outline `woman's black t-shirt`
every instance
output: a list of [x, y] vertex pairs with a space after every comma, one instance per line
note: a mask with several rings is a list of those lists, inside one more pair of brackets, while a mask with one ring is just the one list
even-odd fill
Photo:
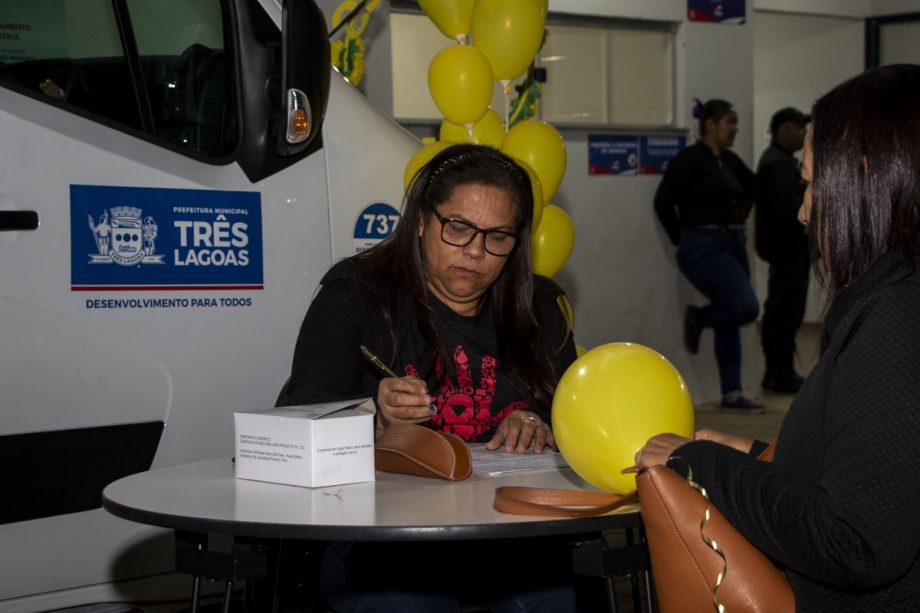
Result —
[[431, 297], [434, 324], [449, 361], [445, 366], [426, 344], [417, 325], [412, 326], [397, 356], [398, 366], [397, 374], [417, 377], [426, 380], [436, 410], [430, 422], [431, 427], [453, 433], [470, 442], [488, 441], [501, 421], [513, 410], [532, 410], [537, 401], [521, 386], [521, 392], [512, 384], [508, 375], [501, 367], [498, 357], [496, 333], [490, 309], [473, 317], [458, 315], [436, 298]]

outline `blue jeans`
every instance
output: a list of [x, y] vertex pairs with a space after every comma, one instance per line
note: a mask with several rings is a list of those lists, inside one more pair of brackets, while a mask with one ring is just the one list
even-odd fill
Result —
[[696, 288], [710, 300], [710, 304], [693, 311], [693, 317], [700, 326], [713, 328], [715, 353], [719, 371], [722, 393], [741, 392], [741, 349], [739, 327], [756, 319], [759, 311], [759, 303], [750, 282], [750, 273], [746, 247], [746, 238], [743, 230], [725, 229], [689, 229], [682, 232], [677, 253], [677, 261], [680, 270]]
[[532, 544], [510, 539], [501, 541], [389, 543], [334, 542], [329, 544], [322, 560], [320, 573], [323, 596], [328, 606], [338, 613], [390, 612], [395, 613], [459, 613], [461, 604], [485, 605], [497, 613], [563, 613], [576, 611], [576, 595], [570, 571], [566, 566], [572, 557], [568, 547], [553, 542], [540, 548], [537, 558]]

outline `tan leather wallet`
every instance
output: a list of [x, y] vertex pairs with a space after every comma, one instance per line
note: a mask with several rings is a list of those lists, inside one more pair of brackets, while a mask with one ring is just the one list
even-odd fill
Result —
[[469, 448], [461, 438], [451, 433], [441, 432], [416, 424], [398, 423], [386, 427], [375, 443], [375, 470], [451, 480], [465, 480], [472, 472], [472, 463]]

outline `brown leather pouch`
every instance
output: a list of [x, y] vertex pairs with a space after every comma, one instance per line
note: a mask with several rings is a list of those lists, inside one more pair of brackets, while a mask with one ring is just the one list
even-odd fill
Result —
[[375, 470], [451, 480], [463, 480], [470, 476], [472, 469], [472, 462], [469, 449], [465, 442], [454, 434], [436, 431], [421, 425], [398, 423], [386, 427], [375, 443]]

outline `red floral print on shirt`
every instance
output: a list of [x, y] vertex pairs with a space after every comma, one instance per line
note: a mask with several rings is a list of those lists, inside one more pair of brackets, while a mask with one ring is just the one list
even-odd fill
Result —
[[[515, 401], [493, 413], [493, 400], [496, 388], [496, 359], [492, 356], [484, 356], [481, 361], [479, 382], [476, 387], [467, 354], [461, 345], [457, 345], [453, 351], [454, 371], [456, 375], [456, 382], [447, 376], [439, 359], [435, 362], [439, 380], [446, 381], [434, 398], [437, 409], [430, 422], [432, 428], [453, 433], [468, 441], [476, 440], [495, 431], [503, 419], [514, 410], [527, 410], [529, 402], [522, 400]], [[411, 365], [405, 367], [406, 375], [418, 377], [416, 369]]]

